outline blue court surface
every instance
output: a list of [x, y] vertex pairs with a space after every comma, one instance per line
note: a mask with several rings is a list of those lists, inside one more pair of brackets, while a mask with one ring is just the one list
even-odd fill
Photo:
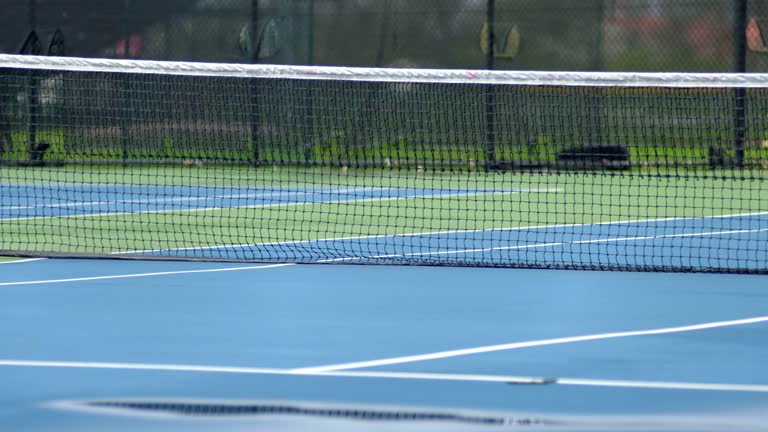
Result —
[[768, 250], [759, 246], [768, 242], [768, 212], [720, 217], [701, 217], [535, 226], [504, 229], [441, 231], [410, 234], [380, 235], [313, 240], [136, 251], [126, 251], [128, 255], [137, 253], [169, 257], [246, 259], [269, 260], [275, 257], [288, 261], [333, 262], [401, 262], [406, 264], [414, 259], [428, 263], [432, 261], [460, 265], [469, 263], [491, 265], [508, 262], [531, 266], [554, 266], [564, 263], [574, 266], [636, 267], [714, 268], [740, 270], [763, 270], [768, 260]]
[[[768, 211], [691, 217], [684, 216], [650, 219], [617, 218], [595, 223], [524, 225], [515, 227], [460, 230], [432, 230], [422, 227], [411, 232], [354, 236], [332, 235], [325, 239], [197, 246], [193, 245], [163, 249], [117, 250], [113, 252], [125, 255], [147, 255], [194, 258], [219, 258], [239, 260], [275, 260], [310, 262], [360, 262], [469, 264], [494, 266], [500, 263], [513, 263], [518, 266], [612, 268], [654, 268], [738, 270], [764, 270], [768, 260], [768, 251], [762, 246], [768, 242]], [[396, 187], [327, 187], [323, 188], [124, 185], [83, 183], [79, 184], [18, 184], [0, 185], [0, 221], [47, 220], [88, 218], [108, 224], [111, 216], [146, 214], [185, 214], [232, 209], [298, 206], [316, 204], [404, 201], [417, 199], [520, 194], [555, 193], [557, 189], [510, 188], [506, 189], [471, 189]]]
[[532, 430], [763, 431], [768, 423], [768, 280], [763, 276], [741, 275], [524, 270], [394, 266], [251, 264], [61, 259], [0, 263], [0, 429], [12, 431], [439, 431]]

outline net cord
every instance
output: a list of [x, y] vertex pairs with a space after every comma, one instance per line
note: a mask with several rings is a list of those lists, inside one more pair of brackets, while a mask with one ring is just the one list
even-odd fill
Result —
[[656, 73], [616, 72], [570, 72], [428, 69], [377, 68], [247, 64], [238, 64], [83, 58], [0, 54], [0, 68], [55, 71], [97, 72], [160, 75], [309, 80], [411, 83], [514, 85], [531, 86], [604, 87], [716, 88], [768, 88], [768, 74], [730, 73]]

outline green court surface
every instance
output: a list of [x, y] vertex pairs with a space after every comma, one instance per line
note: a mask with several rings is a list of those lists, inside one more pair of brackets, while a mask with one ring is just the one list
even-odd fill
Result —
[[14, 257], [0, 256], [0, 262], [10, 262], [18, 260], [19, 258]]
[[[253, 244], [414, 233], [530, 227], [751, 214], [767, 211], [768, 190], [761, 187], [762, 170], [692, 170], [683, 176], [659, 169], [623, 171], [521, 172], [484, 172], [479, 168], [459, 170], [367, 169], [328, 167], [309, 168], [268, 166], [256, 167], [224, 165], [182, 166], [95, 166], [71, 165], [59, 167], [6, 168], [0, 171], [0, 183], [30, 185], [50, 190], [71, 185], [85, 188], [79, 201], [105, 200], [102, 210], [92, 212], [94, 202], [67, 214], [64, 210], [81, 204], [71, 202], [37, 210], [33, 215], [0, 219], [5, 250], [92, 253], [107, 253], [162, 248], [210, 247], [231, 244]], [[247, 197], [265, 191], [300, 191], [307, 196], [257, 201]], [[377, 190], [460, 191], [453, 194], [434, 193], [428, 196], [378, 194]], [[375, 191], [363, 199], [341, 198], [335, 194], [351, 189]], [[223, 202], [205, 201], [213, 186], [219, 195], [244, 197]], [[105, 198], [101, 187], [127, 188]], [[160, 208], [152, 206], [158, 200], [178, 203]], [[201, 200], [201, 204], [187, 205], [184, 200]], [[313, 193], [323, 187], [324, 193]]]

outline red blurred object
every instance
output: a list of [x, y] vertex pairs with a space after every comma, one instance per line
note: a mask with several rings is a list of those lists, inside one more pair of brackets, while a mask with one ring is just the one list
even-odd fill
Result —
[[[128, 58], [137, 58], [141, 55], [142, 47], [142, 35], [135, 33], [129, 36], [128, 43]], [[121, 37], [117, 39], [115, 49], [115, 53], [116, 57], [121, 58], [126, 58], [126, 52], [125, 39]]]
[[755, 18], [749, 18], [748, 23], [746, 29], [746, 38], [748, 49], [754, 52], [766, 52], [766, 48], [764, 40], [763, 40], [760, 28]]

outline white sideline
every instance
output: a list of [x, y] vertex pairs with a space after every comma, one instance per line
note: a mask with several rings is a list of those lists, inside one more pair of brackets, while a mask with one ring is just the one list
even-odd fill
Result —
[[686, 332], [748, 324], [768, 322], [768, 316], [762, 316], [736, 320], [712, 322], [682, 326], [643, 330], [616, 332], [528, 341], [453, 350], [365, 361], [318, 366], [294, 369], [295, 372], [307, 373], [338, 371], [382, 366], [448, 358], [485, 353], [541, 346], [610, 339], [665, 334]]
[[[768, 212], [754, 212], [752, 213], [742, 213], [695, 217], [678, 217], [639, 219], [599, 222], [546, 225], [537, 225], [517, 227], [458, 230], [432, 231], [396, 234], [379, 234], [373, 235], [326, 238], [311, 240], [304, 240], [269, 242], [248, 244], [234, 244], [213, 246], [164, 249], [153, 249], [119, 252], [117, 253], [129, 254], [195, 250], [208, 250], [268, 246], [283, 246], [338, 241], [350, 241], [386, 238], [465, 234], [500, 231], [517, 231], [551, 229], [587, 227], [592, 226], [619, 225], [627, 225], [643, 223], [650, 223], [669, 222], [689, 220], [725, 219], [730, 218], [768, 216]], [[351, 258], [340, 258], [340, 260], [359, 259], [366, 257], [353, 257]]]
[[668, 234], [647, 236], [638, 236], [611, 238], [603, 238], [584, 240], [553, 242], [524, 245], [505, 246], [482, 248], [449, 250], [426, 252], [419, 252], [356, 257], [348, 257], [328, 259], [319, 261], [320, 262], [339, 262], [376, 259], [401, 258], [406, 257], [441, 255], [448, 255], [467, 254], [496, 251], [526, 249], [563, 246], [581, 244], [607, 243], [655, 240], [667, 238], [681, 238], [714, 236], [732, 234], [744, 234], [768, 232], [768, 228], [762, 229], [740, 230], [715, 231], [709, 232]]
[[740, 384], [685, 382], [614, 380], [571, 378], [554, 378], [493, 375], [422, 373], [361, 371], [301, 372], [291, 369], [171, 364], [125, 363], [54, 361], [44, 361], [9, 359], [0, 359], [0, 367], [78, 368], [83, 369], [186, 372], [265, 375], [361, 378], [477, 382], [484, 382], [527, 385], [564, 385], [631, 388], [645, 388], [677, 390], [747, 392], [768, 393], [768, 385], [760, 384]]
[[36, 261], [43, 260], [47, 258], [29, 258], [27, 259], [22, 259], [6, 261], [0, 261], [0, 265], [5, 264], [18, 264]]
[[10, 286], [33, 285], [61, 283], [101, 280], [132, 278], [158, 276], [186, 274], [222, 272], [266, 269], [278, 267], [290, 266], [295, 264], [289, 263], [282, 263], [280, 264], [275, 264], [255, 266], [224, 268], [173, 271], [146, 273], [98, 276], [60, 279], [28, 281], [6, 282], [0, 283], [0, 286]]

